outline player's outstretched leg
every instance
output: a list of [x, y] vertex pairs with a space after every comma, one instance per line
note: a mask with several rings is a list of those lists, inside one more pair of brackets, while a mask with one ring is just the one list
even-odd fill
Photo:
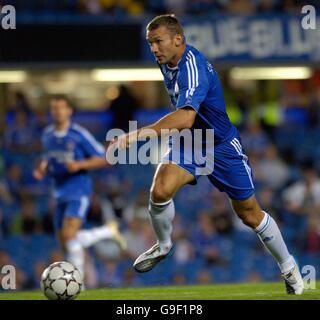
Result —
[[88, 229], [82, 229], [78, 231], [76, 237], [78, 241], [82, 246], [83, 248], [87, 248], [91, 246], [99, 241], [106, 239], [111, 239], [117, 242], [119, 246], [122, 250], [126, 250], [126, 241], [119, 231], [117, 222], [111, 222], [99, 227]]
[[84, 263], [85, 257], [84, 250], [81, 244], [77, 239], [77, 233], [80, 228], [82, 223], [82, 219], [68, 217], [63, 220], [62, 228], [58, 233], [58, 237], [61, 245], [66, 255], [66, 260], [78, 268], [82, 276], [84, 275]]
[[151, 194], [149, 204], [149, 210], [152, 226], [157, 239], [157, 243], [147, 251], [141, 254], [136, 260], [133, 265], [134, 269], [140, 273], [149, 271], [157, 264], [168, 256], [172, 247], [171, 235], [172, 231], [172, 223], [175, 213], [174, 204], [172, 199], [175, 193], [185, 184], [190, 182], [195, 179], [191, 174], [174, 164], [160, 164], [155, 174], [151, 190]]
[[241, 201], [232, 200], [232, 205], [234, 210], [241, 219], [242, 219], [243, 223], [252, 228], [257, 234], [259, 238], [268, 251], [271, 253], [277, 262], [286, 285], [287, 294], [302, 294], [304, 289], [304, 284], [298, 267], [293, 257], [289, 253], [280, 231], [274, 219], [270, 215], [263, 211], [261, 209], [254, 195], [247, 200]]
[[172, 223], [175, 213], [173, 200], [171, 198], [169, 201], [162, 203], [154, 203], [150, 198], [149, 205], [149, 212], [153, 229], [156, 235], [158, 240], [156, 244], [147, 251], [142, 254], [138, 257], [134, 263], [134, 267], [137, 272], [146, 272], [151, 270], [157, 263], [166, 258], [170, 251], [172, 247], [171, 235], [172, 229]]

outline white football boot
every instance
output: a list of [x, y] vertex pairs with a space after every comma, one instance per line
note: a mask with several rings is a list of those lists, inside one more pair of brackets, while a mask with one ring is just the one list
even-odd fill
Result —
[[138, 272], [141, 273], [150, 271], [155, 266], [162, 260], [166, 258], [171, 252], [172, 246], [164, 248], [160, 247], [158, 243], [157, 243], [148, 250], [140, 255], [135, 261], [133, 265], [134, 269]]
[[304, 283], [301, 274], [297, 265], [297, 263], [291, 270], [287, 272], [282, 274], [282, 276], [284, 279], [286, 287], [287, 294], [298, 295], [302, 294], [304, 290]]
[[114, 221], [110, 222], [105, 225], [111, 230], [112, 234], [112, 239], [116, 242], [117, 242], [121, 250], [126, 250], [127, 248], [127, 244], [126, 240], [120, 232], [119, 229], [118, 223]]

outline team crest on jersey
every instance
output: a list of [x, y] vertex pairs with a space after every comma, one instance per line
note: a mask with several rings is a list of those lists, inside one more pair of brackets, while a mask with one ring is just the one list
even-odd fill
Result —
[[207, 68], [209, 72], [213, 73], [213, 67], [211, 63], [207, 61]]
[[75, 144], [71, 141], [67, 143], [66, 147], [68, 151], [73, 151], [75, 147]]

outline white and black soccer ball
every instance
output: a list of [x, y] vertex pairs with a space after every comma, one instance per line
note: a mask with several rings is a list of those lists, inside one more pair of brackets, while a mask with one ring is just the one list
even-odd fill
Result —
[[78, 269], [70, 263], [62, 261], [60, 262], [56, 262], [47, 267], [44, 271], [41, 278], [40, 286], [45, 296], [50, 300], [69, 300], [74, 299], [80, 294], [82, 287], [83, 283], [82, 276]]

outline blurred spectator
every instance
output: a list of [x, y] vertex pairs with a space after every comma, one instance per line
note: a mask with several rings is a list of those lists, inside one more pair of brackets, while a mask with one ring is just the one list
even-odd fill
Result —
[[3, 179], [0, 178], [0, 204], [3, 203], [4, 205], [8, 204], [8, 205], [12, 203], [14, 200], [11, 193], [9, 189], [8, 182], [7, 182]]
[[262, 281], [263, 280], [260, 273], [256, 271], [251, 271], [248, 275], [247, 280], [246, 278], [246, 282], [253, 283], [258, 283]]
[[103, 213], [102, 208], [101, 202], [97, 194], [93, 194], [91, 203], [88, 214], [87, 218], [87, 222], [93, 225], [98, 226], [102, 225], [105, 222]]
[[61, 251], [56, 249], [50, 252], [49, 262], [49, 265], [55, 262], [62, 261], [64, 261], [64, 257]]
[[194, 260], [195, 256], [194, 248], [192, 244], [187, 238], [182, 237], [175, 239], [174, 261], [179, 265], [182, 265], [188, 263], [193, 260]]
[[308, 227], [305, 240], [305, 249], [307, 253], [318, 254], [320, 253], [320, 215], [315, 213], [312, 213], [308, 218]]
[[256, 196], [258, 197], [260, 206], [269, 213], [272, 217], [276, 217], [277, 221], [281, 219], [281, 215], [280, 217], [279, 213], [281, 210], [281, 198], [280, 200], [278, 196], [277, 198], [277, 194], [273, 189], [265, 187], [267, 188], [262, 188], [257, 192]]
[[43, 261], [39, 261], [37, 262], [36, 262], [33, 269], [33, 273], [32, 280], [31, 279], [33, 286], [31, 287], [35, 288], [38, 288], [39, 286], [40, 281], [43, 271], [49, 266]]
[[[143, 223], [140, 219], [136, 218], [134, 218], [129, 222], [127, 230], [123, 233], [127, 241], [127, 251], [130, 258], [135, 259], [143, 252], [147, 250], [149, 248], [148, 245], [147, 240], [144, 236], [143, 231], [144, 230]], [[146, 227], [151, 228], [149, 224], [149, 222]]]
[[254, 13], [255, 12], [255, 8], [252, 1], [244, 0], [230, 0], [227, 2], [227, 6], [228, 12], [235, 14], [242, 14], [249, 15]]
[[113, 114], [113, 128], [118, 128], [123, 130], [127, 132], [128, 131], [129, 121], [133, 121], [131, 120], [134, 119], [134, 112], [138, 109], [138, 105], [137, 101], [132, 93], [128, 87], [120, 84], [119, 89], [119, 93], [118, 97], [111, 101], [109, 109]]
[[308, 104], [307, 108], [308, 116], [308, 122], [310, 127], [313, 128], [318, 128], [320, 123], [320, 111], [319, 109], [320, 101], [317, 101], [317, 99], [316, 94], [309, 94], [307, 100], [308, 98]]
[[233, 229], [233, 222], [231, 217], [228, 211], [227, 211], [216, 214], [215, 214], [212, 219], [213, 219], [213, 223], [216, 230], [219, 235], [229, 235], [232, 233]]
[[100, 285], [103, 287], [120, 287], [121, 285], [121, 278], [118, 261], [109, 259], [104, 261], [103, 262], [103, 263], [100, 274]]
[[85, 277], [84, 275], [86, 289], [97, 288], [99, 285], [99, 275], [96, 268], [95, 263], [95, 259], [93, 259], [92, 255], [87, 251], [84, 253], [86, 254], [84, 271]]
[[256, 6], [256, 11], [260, 13], [275, 13], [276, 9], [275, 3], [278, 2], [275, 0], [259, 0], [258, 3], [257, 8]]
[[127, 200], [125, 198], [125, 194], [121, 188], [120, 185], [116, 184], [112, 186], [110, 186], [110, 188], [107, 192], [107, 197], [103, 197], [99, 198], [100, 203], [103, 214], [104, 219], [105, 221], [110, 220], [115, 220], [113, 219], [120, 220], [121, 222], [123, 215], [123, 211], [125, 208]]
[[[16, 265], [14, 263], [9, 255], [6, 251], [2, 250], [0, 250], [0, 265], [1, 269], [4, 266], [9, 265], [14, 266], [15, 270], [15, 284], [16, 290], [19, 290], [30, 289], [31, 285], [32, 285], [29, 280], [26, 274]], [[3, 278], [5, 275], [4, 274], [0, 272], [0, 285], [2, 282]], [[2, 288], [2, 286], [0, 286], [0, 291]]]
[[212, 275], [209, 271], [209, 270], [204, 269], [199, 271], [196, 276], [196, 283], [200, 285], [206, 285], [214, 283]]
[[226, 235], [230, 234], [233, 230], [233, 218], [234, 212], [233, 212], [225, 194], [220, 192], [213, 192], [212, 195], [212, 202], [213, 206], [212, 217], [212, 222], [216, 231], [218, 235]]
[[31, 235], [39, 231], [41, 231], [41, 227], [38, 219], [36, 216], [35, 208], [34, 207], [34, 202], [30, 199], [26, 198], [22, 200], [21, 207], [21, 214], [17, 215], [14, 219], [12, 225], [12, 233], [15, 234], [20, 234]]
[[247, 150], [251, 153], [255, 153], [258, 155], [262, 155], [266, 147], [270, 144], [270, 140], [259, 124], [257, 123], [248, 122], [247, 125], [246, 129], [241, 133], [242, 141], [245, 153]]
[[18, 91], [14, 93], [14, 103], [10, 106], [9, 110], [13, 111], [16, 113], [23, 113], [28, 115], [31, 114], [32, 110], [31, 105], [30, 105], [26, 96], [22, 91]]
[[217, 8], [216, 1], [206, 0], [191, 0], [188, 5], [187, 5], [184, 7], [189, 9], [187, 10], [189, 14], [196, 15], [207, 14], [211, 12], [215, 12], [213, 10]]
[[179, 239], [188, 238], [189, 240], [190, 231], [191, 227], [190, 225], [179, 212], [176, 212], [173, 222], [173, 225], [172, 238], [174, 241]]
[[46, 111], [47, 110], [42, 109], [35, 110], [34, 114], [34, 118], [32, 120], [32, 126], [34, 129], [35, 134], [35, 138], [40, 142], [43, 131], [45, 128], [49, 123], [48, 115]]
[[173, 275], [173, 280], [172, 278], [173, 285], [177, 285], [177, 286], [181, 285], [185, 285], [187, 284], [187, 280], [183, 273], [179, 272], [178, 272]]
[[7, 127], [5, 133], [5, 143], [6, 149], [15, 155], [26, 154], [30, 154], [31, 152], [39, 150], [37, 139], [34, 129], [31, 125], [26, 112], [22, 111], [16, 111], [14, 119], [14, 123]]
[[284, 11], [290, 14], [300, 14], [301, 12], [301, 7], [303, 4], [301, 0], [281, 0], [283, 1], [279, 1], [278, 10], [281, 11], [279, 12]]
[[54, 227], [54, 209], [52, 205], [50, 207], [50, 203], [51, 203], [49, 200], [49, 204], [47, 212], [44, 214], [42, 214], [42, 219], [41, 223], [42, 227], [41, 228], [43, 232], [50, 235], [54, 235], [55, 232]]
[[129, 203], [127, 207], [124, 209], [123, 214], [123, 218], [126, 223], [128, 223], [133, 220], [131, 219], [137, 218], [140, 220], [144, 220], [149, 221], [148, 205], [149, 201], [149, 192], [143, 189], [138, 192], [138, 193], [134, 202], [135, 203]]
[[9, 232], [9, 227], [8, 222], [4, 215], [3, 209], [0, 206], [0, 240], [7, 236], [8, 236]]
[[263, 153], [263, 157], [258, 161], [255, 167], [255, 171], [257, 173], [256, 177], [266, 188], [270, 188], [274, 190], [278, 190], [282, 187], [288, 182], [289, 178], [289, 172], [288, 167], [281, 159], [278, 154], [277, 150], [275, 146], [271, 144], [265, 148]]
[[16, 164], [11, 166], [7, 169], [6, 182], [6, 186], [5, 186], [10, 193], [16, 201], [21, 201], [21, 200], [27, 192], [26, 193], [25, 184], [25, 180], [23, 176], [22, 166]]
[[164, 4], [167, 12], [172, 12], [176, 15], [182, 15], [186, 13], [188, 7], [193, 7], [193, 3], [196, 1], [190, 1], [187, 5], [187, 1], [185, 0], [164, 0]]
[[286, 208], [290, 213], [301, 215], [307, 214], [313, 212], [320, 213], [320, 180], [316, 170], [311, 162], [308, 162], [303, 165], [302, 170], [302, 178], [298, 181], [284, 190], [283, 193], [283, 197]]
[[130, 267], [125, 269], [122, 276], [122, 280], [121, 287], [126, 288], [131, 287], [129, 288], [139, 287], [142, 285], [141, 281], [138, 279], [137, 274], [133, 269], [133, 268]]
[[193, 235], [193, 242], [196, 248], [197, 255], [201, 257], [209, 264], [224, 264], [225, 262], [224, 258], [220, 254], [218, 246], [218, 236], [215, 229], [212, 221], [212, 217], [206, 212], [201, 212], [198, 218], [198, 224], [196, 229]]
[[79, 1], [79, 9], [85, 13], [93, 14], [96, 15], [101, 14], [103, 13], [103, 9], [100, 0], [83, 0]]

